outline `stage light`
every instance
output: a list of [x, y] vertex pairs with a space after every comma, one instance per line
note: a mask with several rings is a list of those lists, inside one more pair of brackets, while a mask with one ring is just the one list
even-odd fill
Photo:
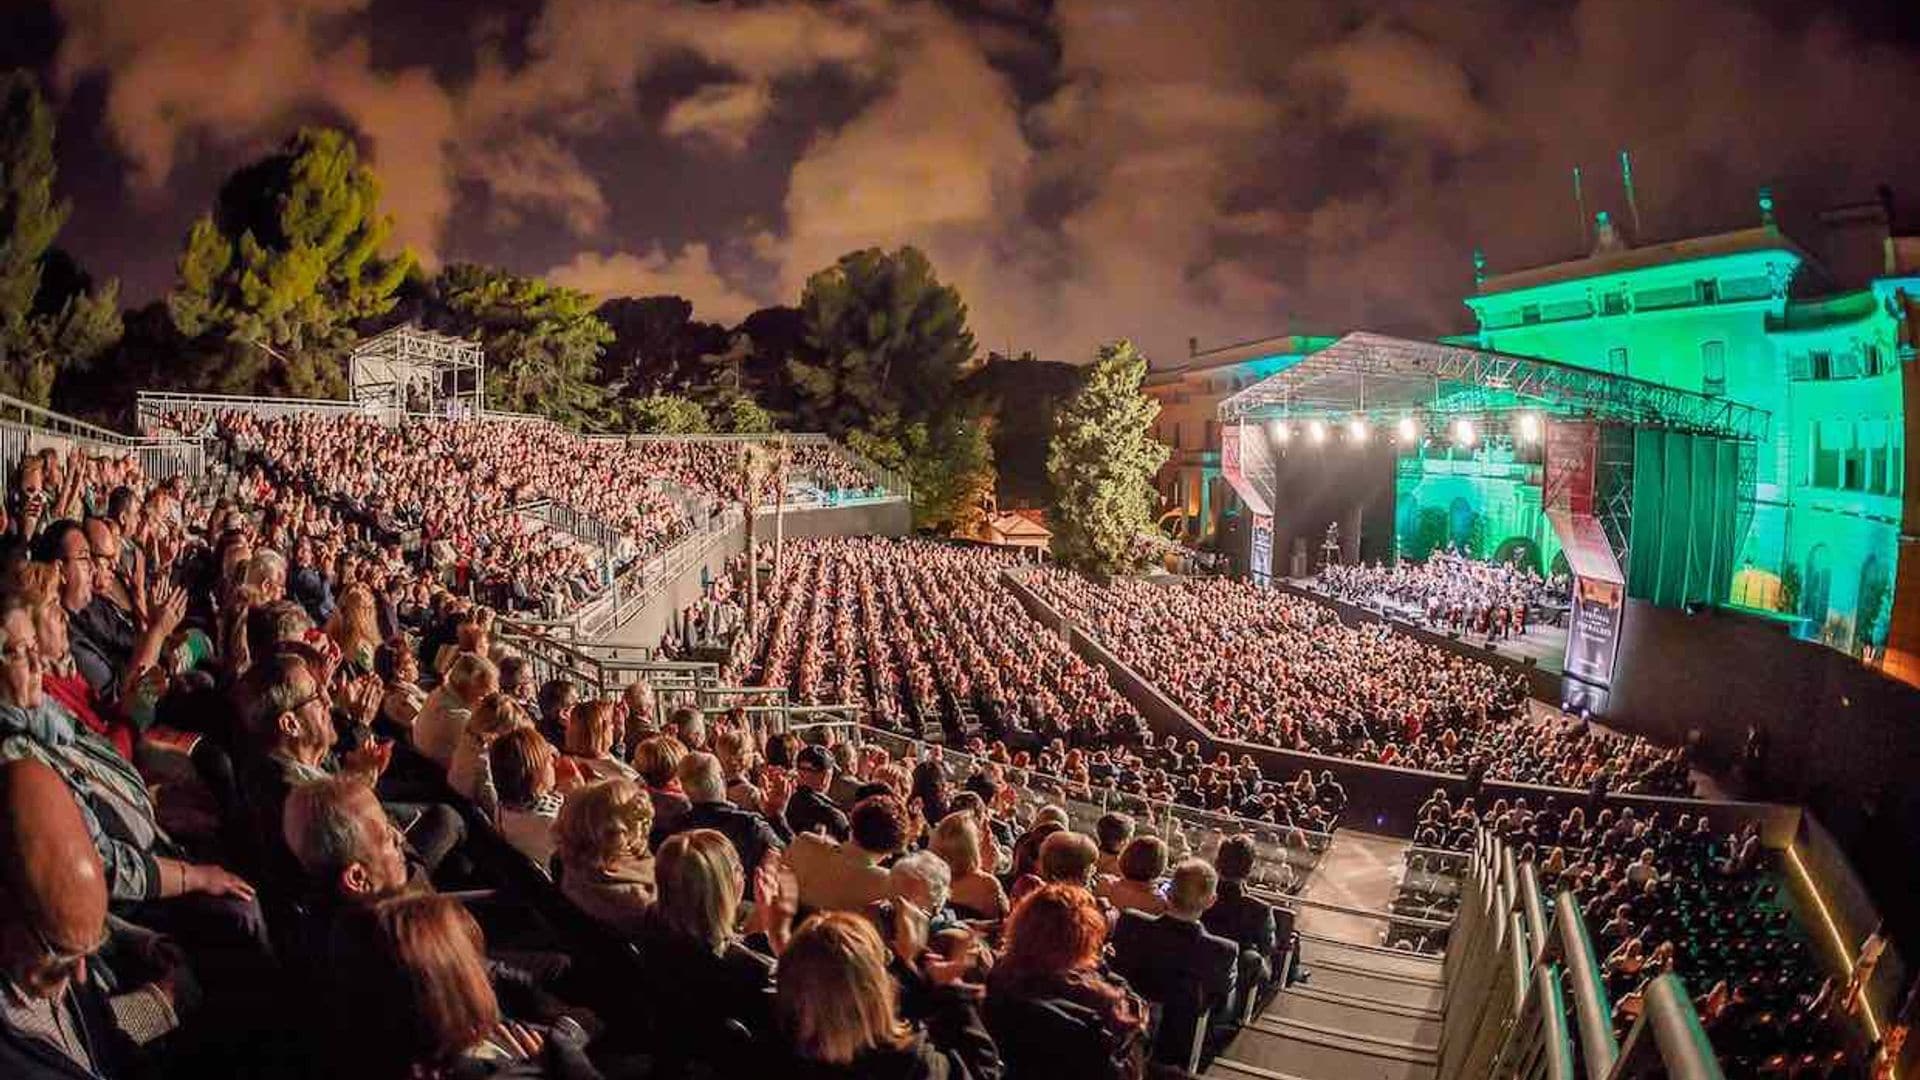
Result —
[[1397, 436], [1401, 442], [1410, 444], [1415, 441], [1418, 435], [1418, 426], [1411, 416], [1401, 418], [1397, 425]]
[[1523, 441], [1530, 442], [1538, 441], [1540, 436], [1541, 426], [1539, 417], [1535, 414], [1530, 412], [1526, 412], [1519, 415], [1519, 433]]
[[1285, 444], [1291, 439], [1291, 429], [1285, 422], [1276, 420], [1270, 426], [1271, 435], [1275, 442]]
[[1469, 420], [1463, 418], [1456, 421], [1454, 425], [1454, 436], [1457, 443], [1463, 446], [1471, 447], [1475, 442], [1477, 437], [1473, 423]]
[[1310, 422], [1308, 429], [1311, 441], [1318, 445], [1325, 442], [1327, 435], [1326, 425], [1321, 421], [1316, 419]]
[[1355, 442], [1362, 442], [1366, 440], [1368, 435], [1368, 425], [1365, 419], [1360, 417], [1356, 417], [1348, 424], [1348, 433], [1351, 440]]

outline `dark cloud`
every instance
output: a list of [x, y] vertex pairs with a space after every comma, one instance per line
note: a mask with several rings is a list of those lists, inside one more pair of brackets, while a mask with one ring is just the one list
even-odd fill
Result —
[[680, 290], [716, 318], [793, 297], [807, 274], [853, 246], [918, 243], [966, 294], [982, 342], [1080, 360], [1102, 339], [1130, 334], [1156, 353], [1281, 330], [1361, 326], [1444, 333], [1461, 325], [1473, 246], [1503, 269], [1572, 255], [1579, 237], [1566, 174], [1585, 165], [1594, 206], [1620, 208], [1614, 155], [1632, 147], [1648, 231], [1671, 236], [1750, 222], [1753, 187], [1772, 182], [1791, 216], [1916, 174], [1920, 147], [1903, 129], [1920, 84], [1912, 6], [1856, 3], [1823, 7], [1723, 0], [1395, 0], [998, 0], [700, 3], [677, 0], [493, 0], [469, 7], [390, 0], [201, 0], [192, 4], [54, 0], [25, 16], [82, 147], [63, 152], [82, 216], [73, 241], [98, 272], [132, 272], [134, 294], [157, 292], [180, 225], [212, 196], [209, 180], [316, 115], [352, 125], [379, 168], [403, 238], [429, 258], [487, 258], [605, 292]]

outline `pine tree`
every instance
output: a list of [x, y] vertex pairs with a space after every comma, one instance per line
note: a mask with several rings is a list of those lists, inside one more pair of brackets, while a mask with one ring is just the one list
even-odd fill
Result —
[[621, 410], [624, 415], [623, 429], [637, 433], [656, 434], [702, 434], [711, 431], [706, 412], [697, 401], [673, 394], [651, 394], [642, 397], [630, 399], [623, 404]]
[[280, 152], [235, 172], [223, 187], [215, 210], [194, 223], [177, 266], [177, 283], [167, 302], [175, 325], [191, 338], [228, 347], [208, 354], [217, 358], [242, 350], [256, 350], [270, 358], [255, 389], [307, 396], [340, 396], [345, 388], [343, 358], [359, 329], [392, 311], [396, 291], [414, 264], [412, 254], [383, 255], [392, 234], [392, 219], [379, 213], [379, 180], [360, 160], [352, 140], [336, 129], [302, 129]]
[[435, 281], [429, 321], [435, 328], [464, 337], [477, 338], [485, 350], [487, 407], [504, 411], [537, 413], [575, 427], [596, 426], [605, 420], [606, 393], [596, 381], [603, 350], [613, 339], [613, 332], [596, 313], [596, 302], [583, 292], [495, 268], [458, 263], [446, 269]]
[[71, 206], [55, 197], [54, 120], [31, 75], [17, 70], [0, 77], [0, 391], [44, 406], [50, 401], [57, 378], [66, 373], [83, 371], [123, 333], [115, 281], [96, 288], [71, 260], [52, 246], [69, 214]]
[[1048, 456], [1048, 471], [1057, 496], [1053, 520], [1053, 550], [1061, 560], [1094, 573], [1109, 574], [1137, 569], [1145, 560], [1140, 539], [1153, 531], [1153, 477], [1168, 453], [1150, 432], [1160, 406], [1141, 391], [1147, 363], [1128, 340], [1103, 347], [1082, 388], [1065, 403], [1057, 420]]

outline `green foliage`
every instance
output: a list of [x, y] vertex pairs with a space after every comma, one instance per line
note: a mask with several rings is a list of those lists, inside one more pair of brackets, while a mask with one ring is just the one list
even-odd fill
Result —
[[223, 187], [214, 212], [194, 222], [177, 265], [177, 281], [167, 305], [180, 332], [213, 345], [204, 355], [216, 362], [237, 357], [241, 347], [265, 353], [253, 389], [309, 396], [340, 396], [346, 388], [342, 359], [360, 324], [387, 314], [394, 307], [395, 293], [413, 264], [412, 255], [382, 256], [392, 233], [392, 219], [379, 213], [379, 183], [371, 169], [360, 163], [353, 141], [337, 130], [303, 128], [280, 152], [235, 172]]
[[996, 486], [1001, 506], [1048, 506], [1055, 500], [1047, 475], [1047, 450], [1059, 406], [1080, 387], [1085, 370], [1078, 365], [1034, 359], [1030, 353], [1014, 359], [996, 354], [962, 383], [962, 392], [979, 400], [992, 420], [991, 441], [996, 471]]
[[758, 434], [771, 432], [776, 428], [773, 414], [749, 397], [740, 396], [732, 399], [720, 413], [724, 418], [724, 428], [729, 432], [739, 434]]
[[30, 74], [18, 71], [0, 77], [0, 391], [42, 405], [50, 402], [57, 379], [68, 372], [83, 372], [122, 336], [116, 282], [110, 281], [96, 289], [72, 261], [52, 246], [69, 213], [69, 204], [55, 198], [54, 119]]
[[975, 342], [966, 325], [966, 308], [955, 289], [940, 283], [925, 255], [910, 246], [890, 253], [874, 248], [850, 253], [808, 279], [800, 304], [809, 354], [788, 361], [800, 426], [840, 436], [859, 426], [877, 430], [894, 416], [906, 422], [924, 421], [947, 405], [955, 386], [974, 362]]
[[692, 303], [676, 295], [613, 299], [602, 306], [598, 314], [612, 329], [614, 337], [604, 354], [600, 367], [601, 383], [613, 391], [634, 394], [653, 392], [683, 393], [705, 381], [709, 373], [701, 358], [726, 351], [730, 342], [724, 327], [694, 319]]
[[603, 350], [614, 333], [596, 313], [594, 300], [583, 292], [477, 264], [458, 264], [448, 267], [434, 280], [432, 324], [437, 329], [478, 340], [485, 350], [487, 408], [540, 414], [572, 427], [592, 426], [602, 421], [606, 394], [595, 378]]
[[699, 403], [683, 396], [668, 394], [651, 394], [623, 402], [621, 408], [625, 430], [637, 433], [660, 434], [702, 434], [712, 431], [706, 412]]
[[1060, 410], [1049, 452], [1048, 469], [1057, 497], [1053, 518], [1055, 554], [1064, 562], [1102, 575], [1136, 569], [1145, 561], [1141, 537], [1153, 533], [1155, 495], [1151, 479], [1168, 454], [1166, 447], [1153, 437], [1151, 428], [1160, 405], [1141, 392], [1147, 364], [1130, 342], [1123, 340], [1102, 348], [1081, 389]]
[[987, 499], [994, 489], [994, 460], [989, 421], [956, 409], [929, 423], [916, 422], [905, 426], [901, 440], [907, 474], [913, 488], [913, 517], [915, 528], [952, 533], [972, 531], [983, 519]]

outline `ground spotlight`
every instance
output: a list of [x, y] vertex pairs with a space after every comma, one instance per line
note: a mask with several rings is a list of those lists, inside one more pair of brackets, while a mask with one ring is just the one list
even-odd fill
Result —
[[1275, 442], [1285, 444], [1291, 439], [1291, 429], [1285, 421], [1275, 420], [1270, 426], [1271, 435]]
[[1469, 420], [1463, 418], [1456, 421], [1454, 425], [1454, 436], [1457, 443], [1463, 446], [1471, 447], [1475, 443], [1477, 436], [1473, 423]]
[[1311, 441], [1316, 444], [1321, 444], [1325, 442], [1327, 435], [1325, 423], [1317, 419], [1310, 422], [1308, 430]]
[[1539, 440], [1541, 430], [1541, 424], [1540, 419], [1536, 414], [1529, 412], [1521, 413], [1518, 421], [1519, 433], [1523, 441], [1532, 442]]
[[1418, 426], [1412, 417], [1408, 416], [1400, 419], [1397, 424], [1397, 438], [1404, 443], [1413, 443], [1418, 436]]
[[1354, 417], [1348, 425], [1348, 433], [1351, 440], [1355, 442], [1362, 442], [1366, 440], [1368, 435], [1368, 425], [1365, 419], [1361, 417]]

